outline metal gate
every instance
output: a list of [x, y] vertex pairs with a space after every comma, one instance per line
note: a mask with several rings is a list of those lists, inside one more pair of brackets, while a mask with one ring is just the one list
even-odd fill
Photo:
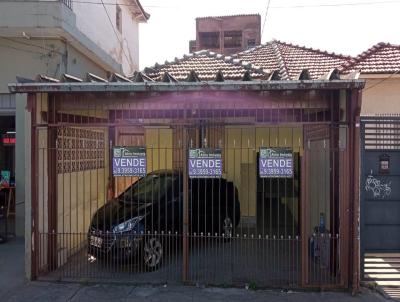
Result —
[[[33, 195], [37, 200], [33, 213], [35, 223], [35, 274], [42, 279], [146, 283], [167, 283], [182, 282], [221, 285], [251, 285], [265, 287], [319, 287], [346, 286], [348, 271], [349, 222], [347, 210], [350, 205], [349, 161], [351, 153], [350, 129], [345, 110], [341, 110], [328, 92], [310, 94], [310, 99], [300, 106], [273, 98], [271, 107], [266, 109], [264, 99], [254, 101], [254, 109], [248, 110], [240, 98], [229, 111], [231, 99], [218, 96], [199, 103], [187, 98], [174, 98], [172, 105], [159, 98], [152, 102], [127, 99], [111, 102], [106, 98], [80, 98], [75, 95], [65, 96], [64, 103], [54, 98], [38, 99], [32, 135], [36, 144], [33, 148]], [[260, 177], [259, 162], [262, 147], [289, 150], [293, 161], [293, 173], [288, 177]], [[189, 151], [196, 149], [219, 150], [222, 164], [220, 177], [190, 178], [188, 164]], [[117, 146], [125, 148], [141, 148], [147, 166], [142, 177], [116, 175], [112, 169]]]
[[362, 280], [375, 281], [380, 285], [399, 285], [400, 247], [400, 118], [392, 117], [372, 117], [363, 119], [361, 125], [361, 137], [362, 141], [361, 160], [361, 215], [360, 231], [361, 237], [361, 262]]

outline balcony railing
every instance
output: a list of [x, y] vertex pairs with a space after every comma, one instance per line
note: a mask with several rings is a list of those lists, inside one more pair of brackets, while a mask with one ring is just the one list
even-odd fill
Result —
[[72, 8], [73, 0], [58, 0], [61, 2], [66, 5], [66, 6], [72, 10]]

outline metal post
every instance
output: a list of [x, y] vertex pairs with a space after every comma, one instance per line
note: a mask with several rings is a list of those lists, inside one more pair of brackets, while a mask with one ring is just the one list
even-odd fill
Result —
[[[57, 137], [57, 127], [49, 127], [47, 131], [48, 132], [47, 139], [47, 150], [48, 154], [47, 158], [48, 172], [48, 237], [48, 262], [50, 271], [57, 269], [57, 226], [58, 228], [57, 219], [58, 215], [57, 208], [57, 149], [56, 143]], [[57, 117], [56, 102], [54, 94], [53, 96], [49, 97], [48, 104], [48, 123], [53, 124], [58, 122]]]
[[183, 130], [183, 145], [182, 143], [183, 149], [183, 273], [182, 271], [183, 282], [188, 282], [188, 274], [189, 252], [188, 238], [189, 224], [189, 195], [188, 191], [189, 191], [188, 185], [189, 185], [187, 161], [188, 155], [188, 144], [187, 133], [188, 129], [184, 127]]
[[38, 189], [38, 153], [36, 119], [36, 109], [37, 101], [36, 94], [30, 93], [28, 96], [28, 100], [27, 105], [31, 115], [31, 241], [31, 266], [30, 279], [33, 280], [37, 278], [38, 274], [38, 266], [39, 268], [38, 257], [39, 238], [38, 233], [38, 199], [37, 195]]

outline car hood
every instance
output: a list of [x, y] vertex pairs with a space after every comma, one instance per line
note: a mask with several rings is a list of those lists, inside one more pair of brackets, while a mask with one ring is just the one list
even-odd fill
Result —
[[141, 204], [135, 204], [125, 203], [121, 201], [117, 200], [113, 200], [108, 202], [103, 206], [97, 210], [97, 211], [93, 216], [91, 223], [91, 230], [102, 231], [112, 231], [113, 227], [123, 222], [140, 215], [145, 216], [150, 213], [148, 207], [151, 207], [151, 203]]

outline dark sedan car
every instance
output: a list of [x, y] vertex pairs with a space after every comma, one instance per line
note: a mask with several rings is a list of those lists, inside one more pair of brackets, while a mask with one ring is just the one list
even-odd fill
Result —
[[[92, 219], [88, 236], [89, 254], [97, 258], [106, 258], [128, 259], [134, 257], [141, 258], [148, 269], [156, 269], [162, 262], [164, 251], [162, 236], [169, 234], [182, 234], [183, 228], [183, 178], [181, 172], [169, 170], [153, 172], [135, 182], [116, 198], [108, 202], [95, 213]], [[188, 184], [189, 194], [189, 233], [210, 234], [228, 238], [232, 236], [234, 229], [240, 221], [240, 206], [237, 189], [232, 182], [222, 178], [215, 179], [204, 178], [202, 179], [190, 179]]]

